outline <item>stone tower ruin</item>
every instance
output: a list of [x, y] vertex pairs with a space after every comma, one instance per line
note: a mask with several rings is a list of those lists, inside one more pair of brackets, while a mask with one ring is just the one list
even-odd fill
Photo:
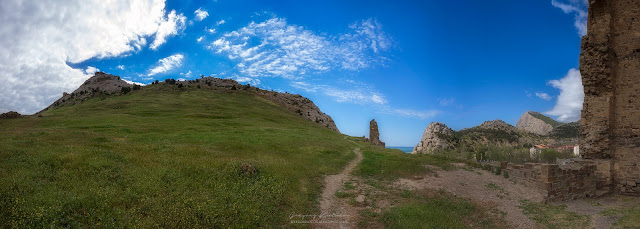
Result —
[[580, 136], [580, 150], [584, 158], [597, 165], [597, 186], [600, 191], [615, 192], [631, 195], [640, 195], [640, 10], [640, 0], [589, 0], [588, 34], [582, 38], [582, 51], [580, 57], [580, 68], [585, 95], [582, 113]]
[[380, 140], [379, 138], [379, 134], [377, 122], [376, 123], [375, 119], [372, 119], [370, 122], [370, 131], [369, 138], [370, 136], [369, 142], [373, 143], [375, 145], [382, 146], [380, 147], [385, 147], [385, 143]]

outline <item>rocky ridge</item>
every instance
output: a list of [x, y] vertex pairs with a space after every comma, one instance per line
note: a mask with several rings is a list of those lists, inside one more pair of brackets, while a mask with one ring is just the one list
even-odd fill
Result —
[[102, 72], [96, 72], [95, 75], [86, 80], [82, 85], [71, 93], [63, 93], [62, 97], [38, 113], [59, 107], [77, 104], [94, 97], [125, 94], [139, 89], [146, 90], [154, 90], [158, 87], [171, 87], [178, 90], [209, 90], [221, 93], [250, 93], [265, 99], [285, 108], [305, 119], [334, 131], [340, 133], [332, 118], [328, 115], [324, 113], [309, 99], [297, 94], [283, 93], [265, 90], [248, 85], [243, 85], [231, 79], [225, 79], [210, 77], [203, 77], [195, 80], [177, 81], [172, 79], [168, 79], [162, 82], [157, 81], [147, 86], [143, 86], [130, 84], [123, 80], [118, 76], [113, 75]]
[[542, 135], [548, 135], [559, 123], [550, 118], [543, 115], [539, 113], [531, 111], [527, 111], [520, 117], [516, 125], [516, 128], [524, 130], [535, 134]]

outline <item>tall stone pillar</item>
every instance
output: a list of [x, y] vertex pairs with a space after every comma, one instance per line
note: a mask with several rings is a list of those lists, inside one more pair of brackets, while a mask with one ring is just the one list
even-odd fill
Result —
[[385, 143], [380, 140], [379, 138], [379, 134], [377, 122], [376, 123], [375, 119], [372, 119], [370, 122], [370, 128], [369, 141], [374, 144], [383, 147], [385, 147]]
[[589, 0], [588, 34], [582, 38], [582, 51], [580, 57], [580, 68], [585, 95], [582, 113], [580, 136], [580, 149], [584, 159], [590, 159], [598, 164], [599, 188], [609, 188], [625, 194], [640, 195], [640, 168], [640, 30], [640, 0]]

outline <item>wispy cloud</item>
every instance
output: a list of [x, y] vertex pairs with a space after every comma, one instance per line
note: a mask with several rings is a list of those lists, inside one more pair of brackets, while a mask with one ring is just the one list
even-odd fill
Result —
[[159, 60], [157, 66], [149, 70], [149, 74], [146, 76], [150, 76], [158, 74], [167, 72], [175, 68], [182, 66], [182, 62], [184, 58], [185, 57], [181, 54], [175, 54], [168, 57]]
[[420, 111], [418, 110], [393, 108], [389, 103], [385, 96], [371, 87], [364, 83], [357, 82], [352, 80], [346, 80], [345, 85], [352, 86], [347, 89], [326, 85], [316, 85], [305, 82], [298, 81], [292, 82], [290, 86], [312, 93], [318, 93], [333, 98], [335, 101], [343, 103], [351, 103], [365, 105], [369, 105], [375, 107], [379, 113], [387, 114], [405, 117], [410, 117], [424, 119], [430, 118], [440, 113], [439, 111], [435, 110]]
[[289, 25], [284, 18], [272, 18], [260, 23], [251, 22], [248, 26], [226, 33], [220, 38], [212, 43], [209, 47], [217, 53], [226, 55], [230, 59], [238, 61], [237, 67], [240, 73], [249, 77], [276, 76], [295, 79], [314, 73], [325, 72], [331, 70], [347, 70], [356, 71], [384, 63], [387, 59], [383, 52], [388, 51], [392, 43], [391, 38], [383, 32], [382, 25], [374, 19], [363, 20], [349, 25], [351, 32], [337, 36], [320, 35], [301, 26]]
[[119, 70], [124, 70], [125, 68], [125, 66], [123, 65], [119, 65], [115, 68], [121, 69]]
[[201, 9], [203, 8], [199, 8], [194, 12], [195, 16], [195, 20], [200, 21], [201, 21], [210, 15], [209, 14], [206, 10]]
[[87, 66], [86, 70], [85, 68], [85, 73], [91, 75], [96, 74], [94, 73], [101, 71], [97, 68], [92, 66]]
[[550, 101], [552, 98], [549, 94], [540, 92], [536, 92], [535, 94], [538, 98], [548, 101]]
[[[314, 85], [304, 82], [299, 81], [295, 81], [290, 84], [292, 87], [313, 93], [317, 93], [334, 98], [338, 102], [346, 102], [358, 104], [375, 104], [382, 105], [387, 103], [385, 96], [378, 92], [373, 89], [369, 86], [362, 84], [358, 87], [349, 87], [349, 89], [345, 89], [327, 85], [323, 84], [319, 85]], [[349, 85], [353, 86], [353, 84]]]
[[423, 119], [429, 119], [439, 114], [441, 112], [437, 110], [432, 110], [422, 111], [407, 109], [396, 109], [388, 107], [385, 107], [379, 112], [384, 113], [406, 117], [413, 117]]
[[204, 38], [204, 36], [201, 36], [196, 39], [197, 42], [201, 42]]
[[551, 2], [554, 7], [561, 9], [564, 13], [569, 14], [574, 14], [574, 25], [577, 30], [579, 35], [583, 36], [587, 34], [587, 16], [588, 0], [569, 0], [569, 2], [562, 2], [562, 0], [552, 0]]
[[216, 21], [216, 25], [221, 25], [226, 23], [227, 22], [223, 19], [221, 20], [217, 22]]
[[548, 115], [557, 116], [558, 121], [566, 122], [570, 122], [579, 120], [581, 116], [581, 112], [584, 98], [584, 92], [580, 72], [576, 69], [570, 69], [566, 76], [559, 80], [552, 80], [547, 83], [560, 90], [560, 94], [557, 99], [557, 102], [553, 109], [544, 113]]
[[160, 25], [156, 34], [155, 40], [150, 46], [151, 49], [155, 50], [161, 45], [165, 43], [168, 37], [176, 35], [185, 28], [185, 24], [186, 18], [182, 13], [178, 15], [173, 9], [167, 16], [167, 17]]

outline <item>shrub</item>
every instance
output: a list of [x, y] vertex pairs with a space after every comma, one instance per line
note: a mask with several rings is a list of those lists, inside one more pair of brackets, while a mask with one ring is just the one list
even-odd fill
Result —
[[141, 86], [137, 84], [134, 84], [132, 89], [135, 90], [137, 90], [141, 89]]
[[495, 167], [495, 175], [501, 175], [501, 167], [499, 166], [497, 167]]
[[552, 149], [543, 149], [541, 153], [540, 154], [540, 161], [546, 163], [555, 163], [557, 157], [558, 158], [560, 155], [560, 153]]
[[126, 94], [130, 92], [131, 90], [131, 88], [129, 87], [122, 87], [121, 89], [121, 93], [124, 94]]
[[503, 174], [504, 178], [509, 178], [508, 171], [504, 171]]
[[179, 85], [178, 83], [178, 88], [180, 88], [184, 87], [182, 83], [180, 83]]

